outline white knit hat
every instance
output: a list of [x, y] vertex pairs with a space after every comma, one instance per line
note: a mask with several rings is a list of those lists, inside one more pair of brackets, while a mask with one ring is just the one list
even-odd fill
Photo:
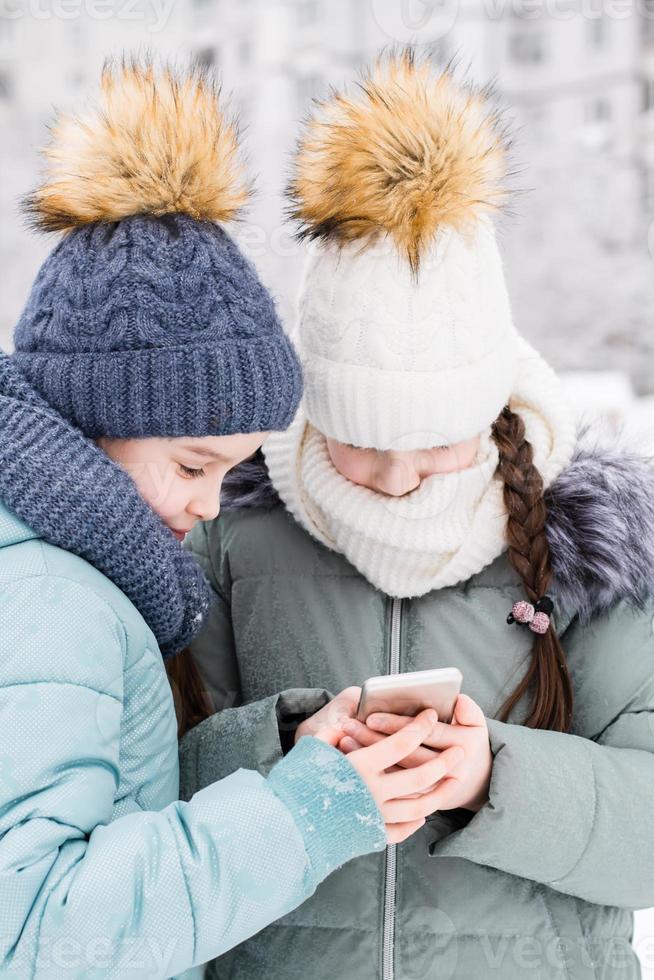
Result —
[[301, 236], [315, 241], [302, 284], [296, 337], [305, 373], [304, 413], [322, 434], [362, 447], [407, 450], [460, 442], [485, 430], [507, 404], [517, 376], [519, 336], [513, 324], [503, 270], [490, 214], [505, 203], [508, 139], [488, 90], [456, 82], [452, 69], [436, 72], [428, 59], [418, 62], [409, 49], [380, 61], [352, 98], [337, 93], [320, 105], [302, 135], [290, 190], [293, 217], [301, 222]]
[[324, 434], [353, 445], [386, 449], [407, 450], [460, 442], [477, 434], [501, 413], [515, 382], [517, 362], [517, 333], [514, 327], [493, 227], [488, 219], [481, 218], [470, 241], [453, 229], [443, 227], [428, 255], [417, 283], [406, 261], [395, 252], [374, 246], [362, 252], [348, 245], [343, 251], [329, 245], [309, 261], [301, 296], [298, 340], [305, 373], [305, 409], [308, 419]]

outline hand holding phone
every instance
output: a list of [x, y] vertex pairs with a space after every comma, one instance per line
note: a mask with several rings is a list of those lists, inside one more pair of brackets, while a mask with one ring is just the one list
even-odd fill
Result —
[[[464, 751], [464, 758], [433, 792], [436, 809], [464, 808], [476, 812], [488, 802], [491, 786], [493, 758], [487, 721], [482, 707], [468, 695], [460, 694], [456, 698], [455, 709], [456, 715], [448, 722], [439, 721], [419, 749], [401, 761], [400, 766], [423, 766], [435, 752], [438, 757], [457, 745]], [[344, 724], [344, 736], [339, 743], [342, 752], [349, 754], [368, 746], [376, 746], [411, 723], [410, 719], [395, 712], [385, 712], [372, 719], [369, 712], [364, 723], [354, 719]]]
[[433, 708], [438, 712], [439, 721], [449, 723], [452, 718], [455, 703], [461, 689], [462, 675], [458, 668], [449, 667], [373, 677], [364, 682], [357, 711], [357, 719], [364, 723], [370, 714], [380, 712], [399, 715], [414, 716], [426, 708]]

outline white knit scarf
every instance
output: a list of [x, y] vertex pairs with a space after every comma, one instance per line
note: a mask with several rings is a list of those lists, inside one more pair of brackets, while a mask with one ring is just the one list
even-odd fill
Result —
[[[480, 446], [471, 466], [460, 471], [426, 477], [417, 489], [401, 497], [391, 497], [352, 483], [337, 471], [330, 457], [325, 437], [310, 424], [301, 407], [289, 431], [272, 434], [263, 450], [273, 484], [290, 513], [320, 542], [345, 556], [366, 579], [383, 592], [394, 597], [414, 597], [467, 580], [491, 563], [505, 550], [507, 514], [503, 499], [503, 483], [495, 476], [499, 455], [490, 427], [480, 434]], [[555, 371], [522, 339], [520, 375], [508, 404], [522, 417], [534, 454], [534, 461], [546, 488], [571, 460], [576, 432], [574, 417]]]

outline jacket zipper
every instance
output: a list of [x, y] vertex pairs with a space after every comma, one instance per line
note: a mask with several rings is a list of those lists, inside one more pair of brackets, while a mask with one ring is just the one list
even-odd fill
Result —
[[[394, 980], [394, 944], [396, 900], [397, 858], [396, 845], [388, 844], [386, 851], [384, 895], [383, 930], [382, 939], [382, 980]], [[390, 643], [388, 674], [399, 674], [400, 666], [401, 627], [403, 604], [403, 599], [393, 598], [391, 608]]]

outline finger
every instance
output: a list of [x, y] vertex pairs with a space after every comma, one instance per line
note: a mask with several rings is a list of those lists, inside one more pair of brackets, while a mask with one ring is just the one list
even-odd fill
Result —
[[470, 733], [467, 726], [459, 725], [453, 725], [449, 723], [437, 722], [432, 731], [424, 740], [423, 745], [434, 750], [443, 750], [454, 745], [458, 745], [464, 748], [469, 745]]
[[347, 735], [352, 737], [363, 745], [368, 746], [376, 744], [386, 738], [383, 734], [370, 730], [366, 725], [354, 719], [344, 723], [343, 730]]
[[342, 736], [342, 730], [339, 728], [333, 728], [329, 729], [325, 728], [320, 728], [315, 731], [306, 733], [336, 748]]
[[414, 768], [423, 764], [429, 762], [437, 757], [439, 753], [435, 750], [421, 746], [416, 751], [399, 762], [397, 766], [404, 768]]
[[[395, 715], [388, 715], [379, 713], [368, 717], [365, 725], [359, 722], [349, 723], [344, 727], [349, 729], [354, 725], [361, 726], [365, 732], [370, 731], [370, 720], [374, 719], [373, 729], [378, 727], [378, 732], [393, 733], [402, 729], [412, 720], [411, 716]], [[422, 745], [416, 752], [400, 761], [399, 765], [405, 768], [413, 768], [431, 760], [435, 757], [435, 751]], [[357, 737], [359, 733], [357, 728]]]
[[329, 702], [315, 715], [303, 723], [303, 732], [313, 735], [335, 747], [343, 735], [343, 725], [356, 713], [360, 688], [353, 687], [346, 689]]
[[392, 734], [402, 729], [412, 720], [411, 716], [382, 713], [374, 713], [367, 717], [366, 722], [367, 727], [385, 734]]
[[[484, 712], [472, 698], [464, 694], [460, 694], [455, 705], [452, 721], [449, 727], [478, 727], [485, 726], [486, 722]], [[384, 713], [373, 713], [366, 720], [366, 725], [374, 730], [387, 734], [397, 731], [406, 725], [408, 720], [406, 716]], [[451, 744], [451, 734], [447, 735], [446, 723], [442, 722], [435, 728], [432, 738], [436, 740], [439, 747], [444, 747], [443, 738], [450, 740], [447, 744]], [[430, 741], [431, 747], [438, 747], [435, 743]]]
[[422, 827], [425, 823], [425, 818], [420, 819], [399, 824], [386, 824], [386, 830], [387, 840], [389, 844], [396, 844], [401, 843]]
[[361, 691], [360, 687], [353, 686], [343, 690], [334, 700], [336, 702], [340, 702], [344, 705], [349, 716], [355, 715], [360, 699]]
[[484, 713], [478, 704], [470, 697], [464, 694], [460, 694], [455, 705], [454, 714], [452, 724], [470, 727], [476, 727], [485, 726], [486, 722]]
[[341, 739], [338, 748], [345, 754], [358, 750], [363, 747], [358, 741], [348, 736], [346, 736]]
[[[431, 734], [424, 740], [424, 745], [431, 749], [444, 749], [454, 744], [465, 745], [466, 735], [460, 731], [465, 727], [461, 724], [457, 725], [441, 722], [437, 722]], [[366, 721], [366, 726], [376, 731], [388, 734], [398, 731], [405, 727], [409, 719], [404, 716], [385, 714], [373, 714]]]
[[[333, 723], [342, 725], [348, 719], [356, 715], [360, 698], [360, 688], [356, 687], [350, 687], [343, 691], [327, 705], [323, 711], [328, 712], [331, 707], [333, 710]], [[331, 723], [332, 718], [328, 715], [328, 719]]]
[[437, 811], [436, 803], [432, 801], [429, 794], [422, 794], [415, 798], [400, 799], [386, 802], [381, 808], [381, 813], [386, 824], [400, 824], [425, 818]]
[[461, 791], [461, 785], [458, 779], [449, 776], [440, 782], [438, 786], [434, 788], [433, 794], [433, 798], [435, 802], [435, 809], [439, 810], [448, 809], [452, 809], [458, 805], [457, 798]]
[[[433, 749], [444, 749], [454, 744], [459, 744], [465, 747], [467, 734], [463, 725], [458, 726], [442, 722], [437, 722], [432, 732], [424, 741], [424, 746]], [[404, 716], [372, 715], [366, 720], [366, 726], [376, 731], [388, 734], [395, 731], [399, 731], [407, 725], [406, 719], [401, 725], [395, 719], [404, 718]], [[394, 719], [391, 721], [376, 721], [381, 718], [386, 719]], [[374, 725], [371, 719], [375, 718]]]
[[[348, 733], [347, 737], [360, 743], [357, 747], [368, 746], [375, 744], [386, 737], [380, 733], [371, 731], [366, 724], [354, 720], [344, 724], [343, 729]], [[415, 766], [421, 765], [435, 758], [436, 753], [431, 749], [420, 747], [417, 751], [400, 761], [399, 765], [405, 768], [411, 768]]]
[[442, 803], [442, 794], [439, 787], [417, 798], [405, 799], [396, 799], [385, 802], [380, 809], [385, 823], [396, 823], [419, 819], [428, 816], [438, 810]]
[[432, 708], [422, 712], [408, 723], [403, 729], [371, 746], [361, 751], [368, 753], [366, 760], [367, 766], [372, 767], [373, 771], [380, 773], [412, 754], [429, 735], [433, 728], [435, 713]]
[[361, 694], [361, 688], [355, 685], [351, 685], [340, 692], [331, 700], [345, 700], [354, 701], [359, 699]]
[[307, 721], [307, 727], [324, 728], [330, 733], [338, 732], [340, 737], [343, 733], [343, 725], [356, 714], [358, 703], [357, 688], [348, 688], [325, 705], [319, 712]]
[[424, 793], [429, 790], [461, 762], [464, 754], [462, 749], [456, 745], [442, 752], [435, 758], [417, 767], [392, 775], [385, 774], [383, 788], [384, 798], [390, 800], [416, 793]]
[[[345, 736], [339, 743], [338, 747], [344, 754], [348, 754], [354, 751], [356, 751], [364, 747], [348, 736]], [[389, 768], [386, 772], [388, 773], [396, 771], [402, 771], [400, 764]], [[343, 747], [344, 743], [346, 743], [345, 749]], [[351, 742], [351, 745], [347, 744]]]

